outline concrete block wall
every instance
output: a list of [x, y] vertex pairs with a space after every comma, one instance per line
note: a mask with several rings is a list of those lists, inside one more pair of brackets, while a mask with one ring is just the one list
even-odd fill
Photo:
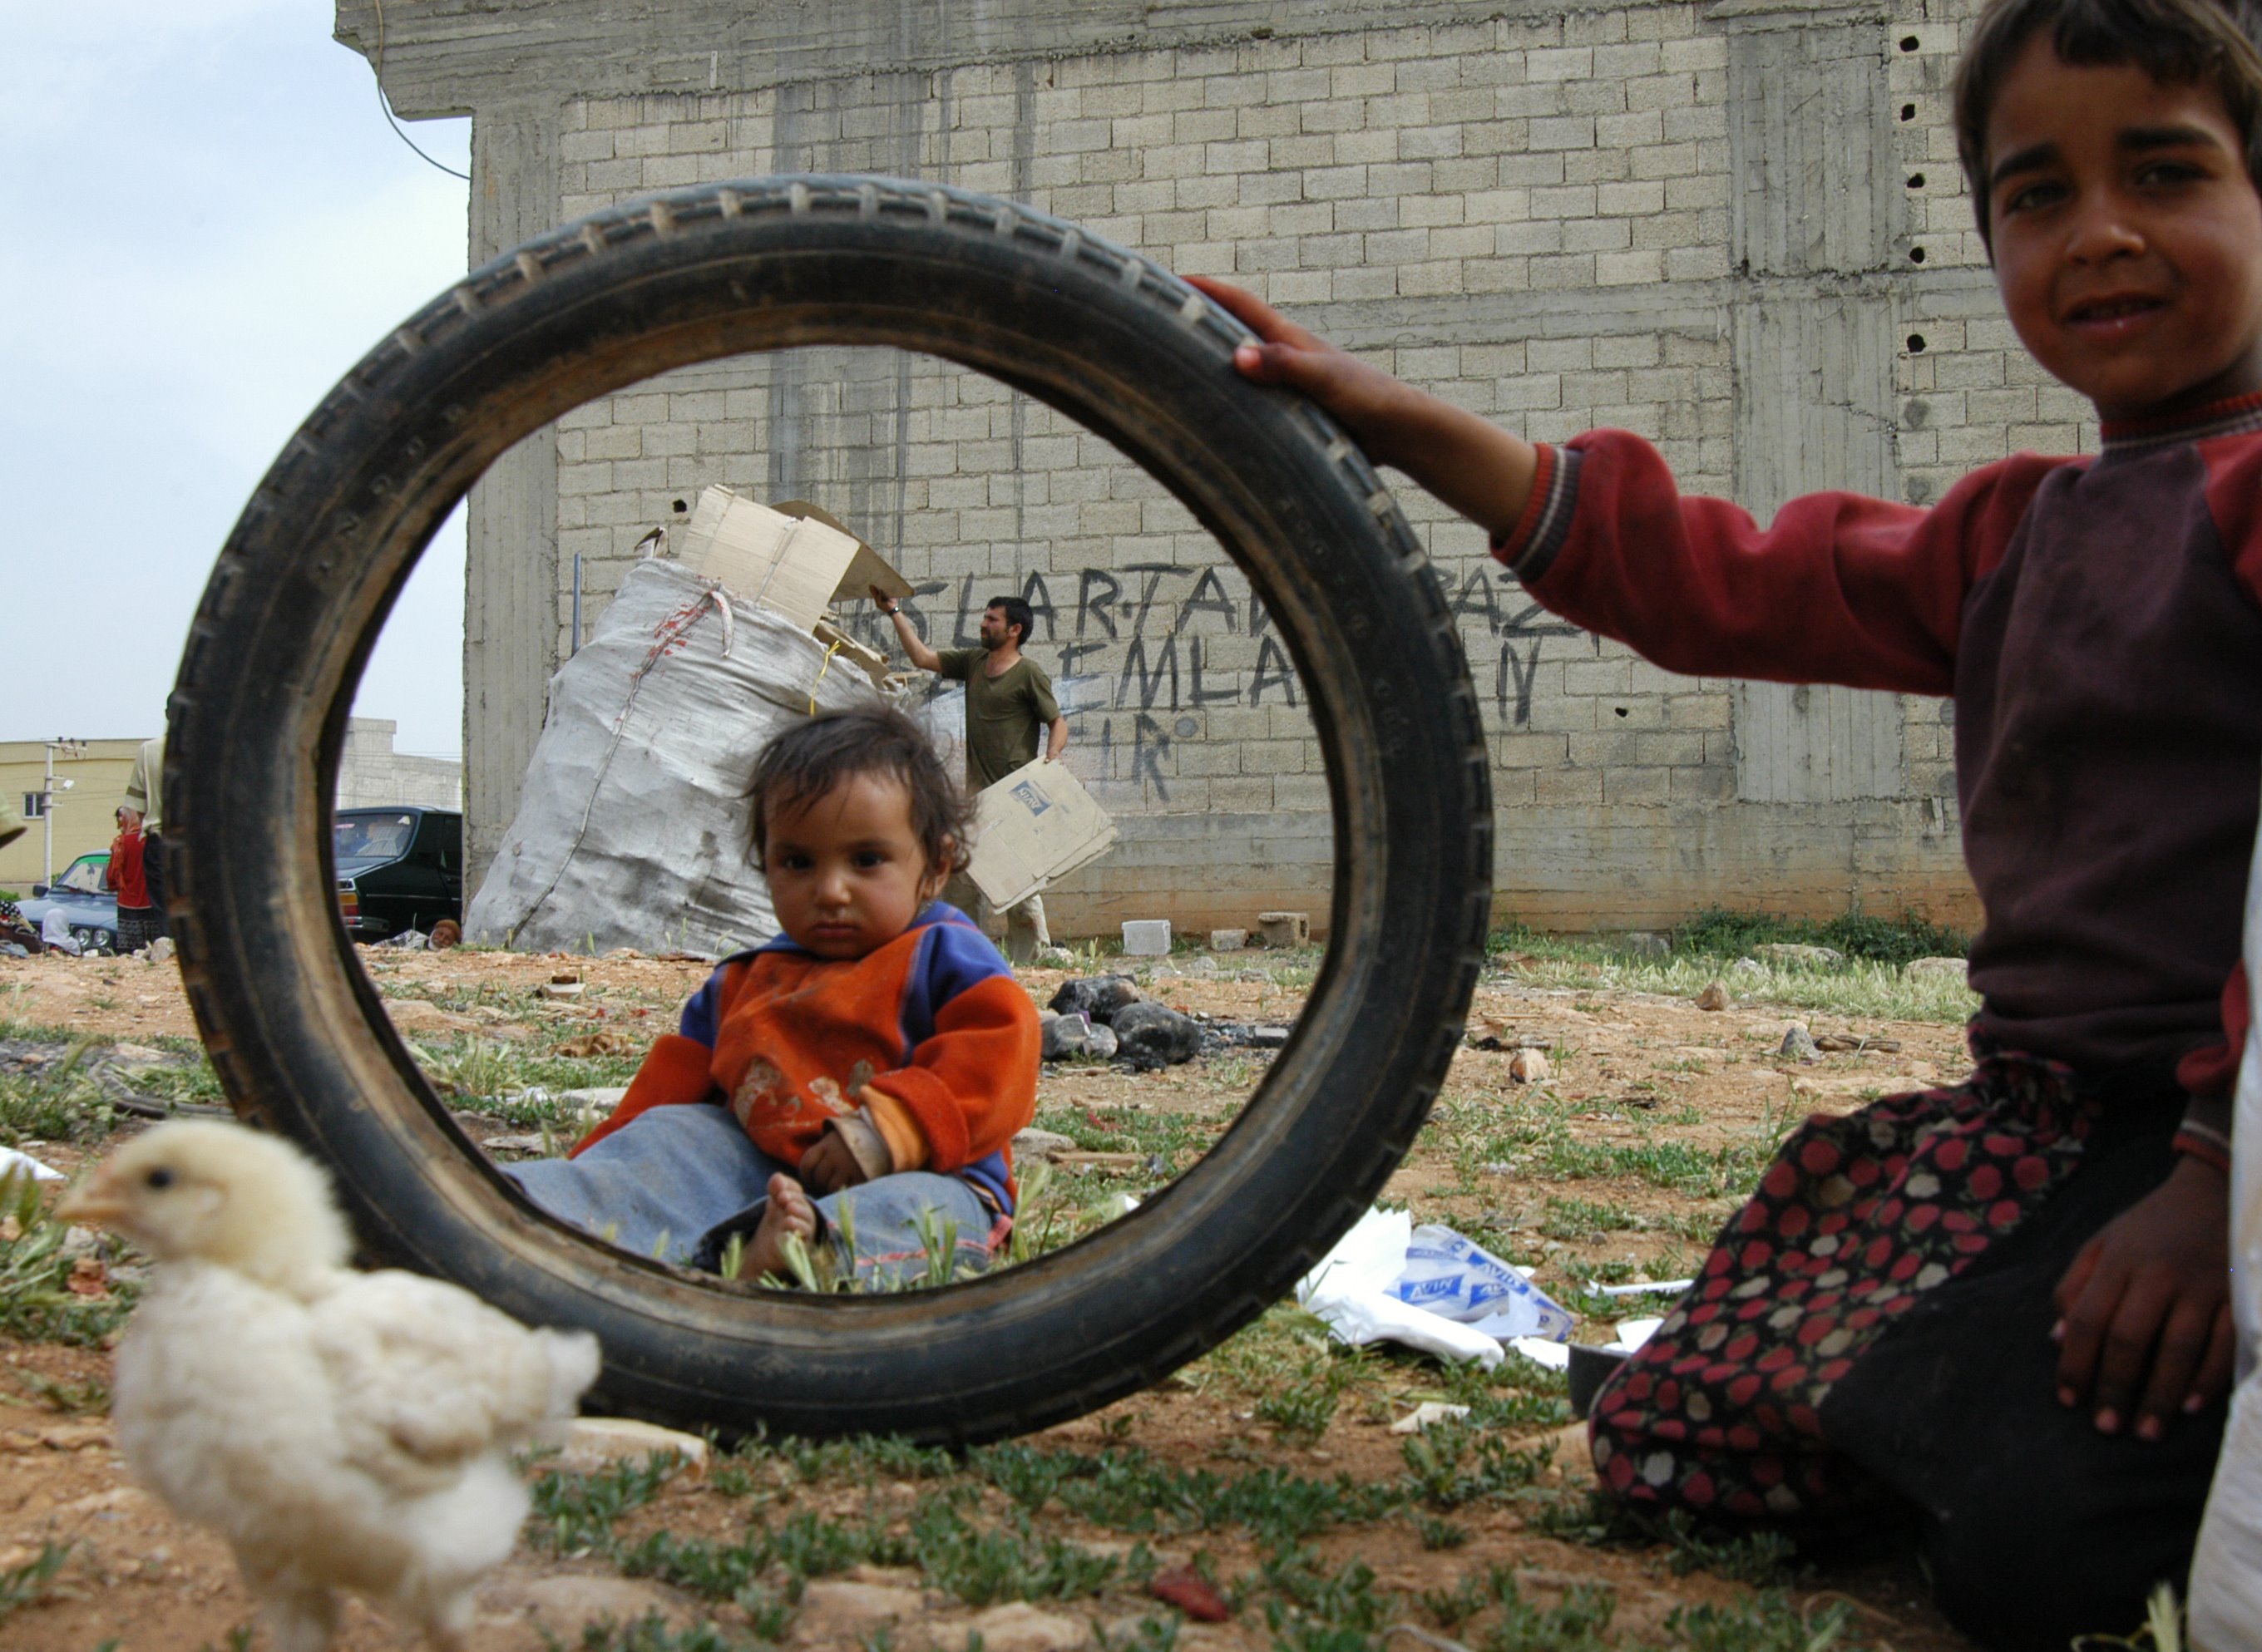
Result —
[[419, 806], [455, 810], [462, 808], [463, 770], [460, 761], [397, 752], [393, 746], [398, 727], [396, 720], [349, 717], [340, 761], [335, 807], [340, 809], [395, 806]]
[[[1352, 1], [1293, 14], [1249, 0], [1180, 6], [999, 0], [907, 7], [846, 0], [814, 34], [806, 11], [686, 0], [665, 29], [588, 0], [429, 0], [405, 18], [389, 6], [386, 86], [404, 111], [475, 111], [475, 257], [501, 249], [512, 226], [572, 217], [661, 188], [787, 170], [866, 170], [933, 178], [1026, 200], [1191, 273], [1228, 274], [1397, 374], [1543, 441], [1611, 424], [1652, 438], [1689, 490], [1729, 494], [1764, 517], [1793, 492], [1841, 485], [1927, 504], [1969, 467], [2016, 449], [2093, 445], [2086, 406], [2027, 362], [2002, 319], [1956, 168], [1946, 83], [1977, 0], [1891, 0], [1842, 9], [1747, 0], [1549, 7]], [[574, 560], [591, 610], [616, 585], [636, 539], [713, 482], [763, 498], [810, 497], [847, 518], [911, 578], [930, 641], [968, 643], [984, 598], [1018, 589], [1039, 605], [1034, 649], [1071, 710], [1070, 761], [1124, 824], [1123, 844], [1053, 903], [1071, 930], [1165, 915], [1189, 929], [1243, 920], [1259, 905], [1324, 908], [1332, 845], [1321, 759], [1291, 674], [1237, 572], [1161, 486], [1051, 410], [948, 364], [882, 352], [806, 350], [690, 368], [579, 409], [489, 477], [473, 528], [472, 642], [466, 729], [474, 857], [501, 828], [550, 665], [565, 651]], [[1660, 924], [1709, 903], [1822, 913], [1904, 907], [1968, 920], [1944, 704], [1901, 697], [1669, 675], [1538, 610], [1464, 525], [1410, 486], [1399, 489], [1457, 612], [1494, 751], [1499, 913], [1568, 928]], [[526, 585], [526, 538], [556, 558], [549, 605]], [[369, 39], [366, 0], [341, 0], [341, 38]]]

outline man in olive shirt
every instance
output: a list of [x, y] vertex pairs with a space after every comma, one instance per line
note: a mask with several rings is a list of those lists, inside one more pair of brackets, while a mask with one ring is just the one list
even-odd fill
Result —
[[[1068, 742], [1068, 725], [1054, 698], [1048, 676], [1020, 650], [1033, 623], [1032, 611], [1023, 598], [1008, 596], [993, 600], [986, 606], [980, 626], [978, 648], [937, 651], [922, 642], [896, 601], [874, 590], [874, 600], [890, 619], [910, 659], [919, 668], [966, 684], [965, 737], [968, 790], [976, 793], [1038, 757], [1041, 730], [1045, 761], [1057, 760]], [[1028, 964], [1049, 938], [1041, 895], [1034, 895], [1006, 911], [1007, 956], [1014, 964]], [[989, 903], [962, 874], [945, 894], [984, 923]]]
[[164, 749], [163, 735], [140, 743], [129, 773], [123, 802], [140, 816], [143, 838], [143, 875], [157, 936], [169, 934], [166, 914], [167, 882], [161, 788]]

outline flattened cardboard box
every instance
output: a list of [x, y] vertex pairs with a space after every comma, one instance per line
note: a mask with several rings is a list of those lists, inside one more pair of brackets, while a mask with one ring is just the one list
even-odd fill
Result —
[[981, 791], [976, 800], [976, 846], [968, 873], [994, 907], [1002, 909], [1014, 905], [1100, 856], [1116, 841], [1116, 826], [1063, 764], [1037, 758]]
[[907, 582], [873, 549], [855, 536], [814, 517], [793, 514], [742, 498], [718, 485], [704, 489], [681, 535], [676, 554], [686, 567], [722, 584], [733, 596], [770, 607], [805, 629], [822, 622], [832, 601], [862, 598], [874, 587], [896, 599], [911, 594]]

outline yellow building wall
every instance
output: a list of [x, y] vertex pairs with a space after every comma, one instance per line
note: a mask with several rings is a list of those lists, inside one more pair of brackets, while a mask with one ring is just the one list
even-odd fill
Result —
[[[59, 875], [79, 853], [107, 850], [116, 832], [114, 811], [122, 801], [132, 763], [144, 736], [84, 741], [76, 749], [80, 756], [59, 748], [55, 756], [51, 870]], [[29, 820], [25, 836], [0, 849], [0, 889], [27, 896], [33, 883], [45, 880], [49, 864], [47, 822]], [[40, 792], [46, 783], [45, 745], [38, 741], [0, 742], [0, 794], [20, 809], [26, 794]]]

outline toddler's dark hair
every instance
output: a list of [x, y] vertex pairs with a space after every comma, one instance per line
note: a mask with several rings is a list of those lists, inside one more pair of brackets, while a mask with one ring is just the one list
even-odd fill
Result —
[[757, 866], [765, 862], [770, 813], [810, 801], [859, 776], [882, 776], [900, 781], [908, 794], [911, 825], [931, 867], [950, 874], [963, 868], [969, 855], [972, 805], [918, 726], [899, 711], [887, 708], [859, 708], [814, 716], [778, 736], [760, 752], [745, 794], [751, 805], [749, 842]]
[[2262, 190], [2262, 9], [2250, 0], [1996, 0], [1981, 17], [1957, 69], [1953, 102], [1957, 147], [1982, 240], [1992, 249], [1985, 130], [2004, 82], [2032, 37], [2047, 31], [2057, 58], [2077, 68], [2133, 64], [2161, 84], [2213, 86], [2244, 139], [2246, 168], [2258, 190]]
[[1022, 596], [1006, 595], [991, 599], [985, 605], [985, 608], [997, 608], [1003, 611], [1003, 617], [1008, 625], [1019, 627], [1020, 634], [1016, 646], [1029, 644], [1033, 640], [1034, 613], [1030, 604]]

